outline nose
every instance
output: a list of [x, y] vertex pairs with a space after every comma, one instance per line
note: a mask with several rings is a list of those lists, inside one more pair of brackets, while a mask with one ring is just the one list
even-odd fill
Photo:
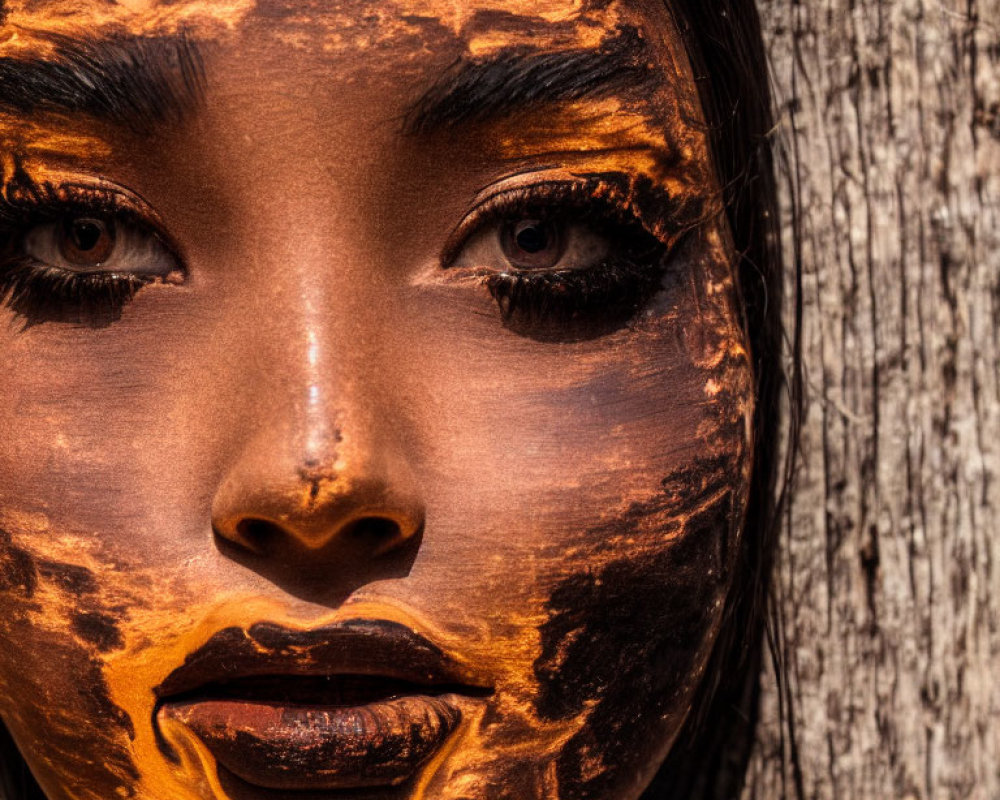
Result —
[[212, 503], [213, 528], [223, 547], [248, 566], [293, 590], [296, 585], [362, 583], [382, 576], [387, 565], [414, 555], [424, 525], [424, 507], [412, 471], [403, 453], [389, 442], [379, 442], [371, 427], [359, 423], [351, 427], [328, 425], [320, 442], [315, 428], [299, 432], [288, 426], [267, 426], [249, 442], [224, 478]]

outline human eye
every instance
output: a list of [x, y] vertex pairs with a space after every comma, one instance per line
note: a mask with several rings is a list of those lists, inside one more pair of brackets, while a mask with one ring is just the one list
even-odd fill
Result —
[[[503, 324], [517, 334], [540, 340], [570, 341], [594, 338], [624, 326], [649, 303], [661, 285], [670, 252], [684, 227], [673, 222], [670, 203], [645, 187], [643, 191], [625, 177], [604, 175], [540, 181], [497, 192], [481, 203], [463, 221], [445, 249], [442, 266], [481, 281], [497, 303]], [[647, 210], [638, 204], [642, 195], [659, 209]]]
[[105, 184], [34, 182], [22, 173], [17, 182], [4, 185], [0, 200], [0, 302], [24, 320], [26, 327], [45, 322], [72, 323], [102, 328], [119, 319], [123, 309], [143, 287], [153, 283], [177, 283], [183, 279], [183, 268], [168, 240], [153, 220], [155, 216], [143, 202], [125, 190]]

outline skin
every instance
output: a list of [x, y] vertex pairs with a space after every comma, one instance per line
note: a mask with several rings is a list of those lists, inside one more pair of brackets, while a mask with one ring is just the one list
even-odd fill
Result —
[[[4, 54], [45, 54], [43, 31], [87, 30], [168, 33], [183, 29], [204, 45], [205, 99], [194, 115], [141, 135], [97, 119], [40, 113], [0, 122], [5, 167], [16, 152], [34, 175], [104, 177], [146, 199], [184, 258], [185, 280], [144, 287], [113, 324], [98, 328], [52, 322], [25, 327], [10, 308], [0, 308], [0, 658], [0, 714], [51, 800], [274, 798], [219, 777], [210, 751], [181, 724], [164, 729], [179, 759], [166, 758], [151, 729], [155, 686], [219, 629], [265, 621], [304, 630], [347, 619], [389, 619], [429, 637], [495, 691], [462, 701], [462, 722], [443, 748], [404, 786], [360, 798], [636, 798], [651, 779], [681, 728], [719, 625], [746, 506], [752, 448], [753, 378], [733, 273], [731, 247], [690, 68], [672, 17], [657, 3], [402, 0], [370, 3], [134, 2], [9, 2]], [[540, 340], [508, 328], [481, 281], [441, 268], [441, 250], [486, 186], [533, 179], [550, 168], [578, 173], [627, 172], [702, 210], [695, 233], [674, 240], [662, 287], [635, 318], [603, 334], [571, 341]], [[596, 47], [625, 23], [636, 26], [656, 54], [656, 91], [641, 111], [629, 96], [565, 102], [510, 118], [417, 137], [399, 130], [407, 108], [456, 58], [521, 43], [538, 51]], [[359, 543], [344, 532], [357, 508], [396, 522], [399, 534]], [[266, 549], [249, 540], [238, 523], [261, 516], [274, 522]]]

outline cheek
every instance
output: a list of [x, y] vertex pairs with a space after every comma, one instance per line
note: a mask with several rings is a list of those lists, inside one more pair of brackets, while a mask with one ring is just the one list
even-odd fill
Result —
[[[741, 538], [752, 456], [753, 376], [727, 267], [722, 260], [703, 264], [708, 281], [675, 283], [643, 322], [592, 344], [546, 350], [509, 338], [503, 350], [494, 349], [489, 377], [465, 364], [442, 365], [441, 371], [479, 375], [483, 388], [466, 378], [463, 399], [491, 433], [488, 437], [451, 428], [435, 462], [454, 489], [439, 505], [461, 512], [468, 544], [449, 564], [450, 579], [463, 587], [453, 618], [478, 617], [488, 628], [480, 647], [507, 668], [496, 705], [471, 727], [444, 796], [507, 797], [497, 786], [519, 786], [528, 797], [633, 797], [662, 760], [686, 716], [716, 636]], [[460, 465], [448, 455], [457, 451], [467, 455]]]
[[[480, 601], [503, 620], [491, 629], [501, 635], [482, 646], [507, 668], [494, 705], [470, 723], [458, 757], [441, 796], [473, 796], [497, 800], [511, 796], [499, 787], [518, 787], [523, 797], [632, 798], [632, 788], [651, 777], [685, 718], [716, 634], [742, 511], [731, 463], [718, 459], [697, 462], [672, 476], [671, 484], [684, 483], [683, 495], [666, 490], [650, 502], [632, 504], [621, 517], [579, 532], [578, 545], [553, 546], [517, 563], [507, 562], [506, 583], [495, 582], [491, 598]], [[475, 588], [466, 596], [476, 603]]]
[[166, 759], [151, 721], [155, 712], [155, 686], [206, 636], [199, 626], [219, 624], [219, 607], [240, 613], [265, 619], [279, 617], [287, 606], [207, 580], [204, 575], [192, 579], [190, 562], [160, 568], [109, 560], [99, 536], [84, 537], [51, 525], [45, 516], [0, 509], [0, 714], [44, 791], [53, 800], [106, 800], [113, 797], [182, 800], [221, 796], [207, 784], [201, 766]]

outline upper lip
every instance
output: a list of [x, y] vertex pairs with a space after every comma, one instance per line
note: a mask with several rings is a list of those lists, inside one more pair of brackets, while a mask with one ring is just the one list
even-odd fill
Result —
[[428, 687], [452, 687], [458, 692], [484, 693], [491, 689], [487, 682], [427, 638], [400, 623], [388, 620], [352, 619], [334, 624], [305, 630], [294, 629], [270, 622], [259, 622], [247, 628], [233, 627], [220, 630], [194, 651], [154, 691], [159, 704], [210, 686], [244, 678], [267, 676], [282, 677], [309, 676], [358, 675], [385, 677]]

